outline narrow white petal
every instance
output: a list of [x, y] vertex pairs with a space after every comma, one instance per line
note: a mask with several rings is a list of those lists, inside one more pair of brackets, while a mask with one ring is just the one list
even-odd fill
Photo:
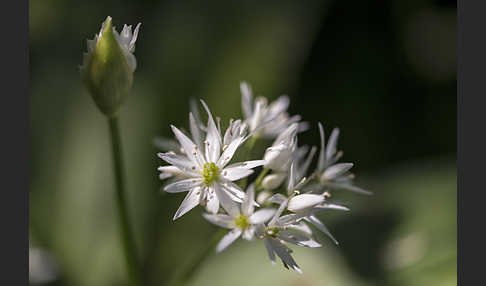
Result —
[[230, 181], [235, 181], [241, 179], [250, 175], [253, 173], [253, 170], [248, 169], [244, 167], [228, 167], [221, 171], [222, 176], [226, 179]]
[[265, 247], [267, 251], [269, 257], [272, 263], [272, 264], [276, 264], [276, 261], [275, 252], [272, 247], [272, 245], [269, 240], [273, 238], [265, 238], [264, 241]]
[[162, 151], [166, 152], [171, 151], [178, 151], [180, 148], [180, 144], [175, 140], [162, 137], [157, 137], [153, 139], [153, 144]]
[[316, 207], [316, 208], [324, 210], [330, 209], [331, 210], [338, 210], [347, 211], [351, 210], [347, 207], [341, 205], [329, 203], [324, 203], [323, 205], [317, 206]]
[[313, 146], [310, 151], [306, 159], [302, 165], [300, 166], [299, 167], [298, 174], [297, 179], [298, 177], [298, 180], [302, 179], [305, 175], [309, 167], [316, 152], [317, 148], [314, 146]]
[[285, 241], [299, 246], [303, 246], [313, 248], [320, 247], [323, 246], [311, 238], [308, 237], [304, 235], [288, 231], [281, 231], [278, 233], [278, 237]]
[[242, 96], [242, 106], [243, 114], [245, 118], [250, 118], [252, 115], [252, 93], [251, 86], [245, 82], [241, 82], [240, 85], [240, 89]]
[[325, 199], [323, 195], [309, 194], [303, 194], [295, 196], [291, 199], [290, 200], [288, 204], [288, 210], [293, 212], [297, 212], [314, 206], [324, 202]]
[[265, 160], [249, 160], [251, 161], [246, 161], [233, 164], [227, 166], [227, 168], [238, 167], [243, 167], [249, 169], [255, 168], [256, 167], [261, 166], [265, 164]]
[[287, 189], [287, 194], [288, 192], [289, 196], [294, 189], [295, 183], [295, 165], [296, 164], [292, 163], [290, 168], [289, 181]]
[[334, 128], [331, 133], [328, 144], [326, 150], [326, 160], [330, 160], [332, 156], [336, 153], [337, 147], [337, 143], [339, 134], [339, 130], [338, 128]]
[[206, 103], [202, 100], [200, 101], [208, 114], [208, 122], [206, 138], [206, 144], [209, 144], [206, 148], [207, 151], [206, 156], [207, 160], [211, 162], [217, 162], [220, 155], [222, 140], [219, 130], [216, 126], [211, 113]]
[[330, 238], [331, 238], [336, 245], [339, 244], [338, 242], [330, 232], [327, 228], [319, 219], [314, 216], [308, 216], [310, 217], [306, 217], [305, 220], [311, 223], [316, 227]]
[[214, 214], [215, 214], [218, 212], [219, 208], [219, 204], [220, 204], [218, 196], [213, 192], [215, 191], [208, 191], [207, 196], [206, 210], [211, 213]]
[[289, 105], [290, 101], [289, 97], [286, 95], [282, 95], [274, 101], [268, 106], [269, 113], [274, 116], [284, 113], [287, 109]]
[[218, 252], [218, 253], [224, 250], [225, 249], [231, 244], [240, 236], [242, 231], [238, 228], [235, 228], [223, 237], [220, 241], [216, 247], [216, 252]]
[[264, 209], [260, 209], [253, 213], [248, 219], [250, 224], [261, 224], [266, 222], [272, 218], [276, 211], [276, 209], [270, 208], [262, 208]]
[[164, 187], [164, 190], [169, 193], [176, 193], [188, 191], [202, 184], [202, 180], [200, 179], [191, 178], [189, 179], [185, 179], [169, 184], [168, 185]]
[[244, 198], [245, 198], [245, 193], [239, 186], [232, 182], [228, 180], [224, 180], [224, 178], [223, 177], [220, 181], [221, 184], [230, 196], [235, 202], [242, 203]]
[[196, 152], [200, 152], [201, 151], [196, 149], [197, 145], [190, 139], [178, 129], [175, 126], [171, 125], [172, 130], [184, 151], [184, 152], [189, 159], [195, 164], [199, 164], [199, 162], [196, 158]]
[[193, 140], [196, 144], [199, 150], [203, 150], [202, 137], [201, 131], [195, 118], [191, 111], [189, 114], [189, 118], [191, 134]]
[[324, 171], [323, 178], [329, 180], [333, 179], [343, 174], [353, 167], [353, 164], [351, 163], [339, 163], [329, 167]]
[[272, 248], [277, 254], [280, 257], [286, 268], [290, 267], [300, 274], [302, 274], [301, 270], [291, 255], [291, 250], [287, 247], [278, 241], [274, 239], [269, 239], [270, 245], [271, 243]]
[[267, 200], [272, 203], [281, 204], [288, 198], [283, 195], [278, 193], [276, 194], [275, 194], [271, 197]]
[[371, 192], [358, 187], [350, 184], [340, 184], [326, 183], [324, 185], [334, 189], [341, 189], [363, 194], [368, 195], [372, 195], [373, 193]]
[[269, 221], [268, 226], [273, 226], [277, 223], [278, 219], [282, 213], [286, 208], [288, 204], [288, 200], [287, 199], [283, 202], [282, 203], [277, 211], [274, 215], [270, 222]]
[[254, 238], [255, 228], [254, 226], [249, 226], [243, 231], [242, 238], [246, 240], [252, 240]]
[[213, 214], [203, 213], [203, 217], [210, 222], [218, 226], [225, 228], [231, 229], [235, 227], [234, 219], [230, 216], [223, 214]]
[[188, 193], [173, 217], [173, 221], [177, 219], [192, 209], [199, 204], [200, 199], [199, 201], [200, 194], [198, 194], [199, 192], [199, 188], [197, 188], [192, 190]]
[[318, 123], [320, 138], [320, 151], [318, 159], [317, 170], [320, 171], [324, 169], [325, 165], [325, 136], [324, 129], [321, 123], [320, 122]]
[[233, 217], [236, 217], [240, 215], [240, 211], [239, 208], [219, 183], [214, 183], [213, 185], [215, 193], [219, 200], [222, 206], [229, 215]]
[[229, 163], [237, 149], [240, 145], [243, 138], [239, 137], [237, 138], [231, 142], [222, 154], [216, 164], [217, 164], [219, 168], [223, 168], [224, 167]]
[[199, 166], [195, 164], [191, 161], [185, 156], [178, 155], [171, 153], [158, 153], [158, 156], [165, 161], [170, 164], [178, 168], [182, 171], [189, 174], [194, 176], [198, 176], [197, 170], [199, 169]]
[[255, 201], [254, 199], [255, 193], [255, 189], [254, 184], [251, 184], [247, 189], [247, 191], [245, 197], [241, 206], [241, 210], [243, 214], [247, 216], [253, 214]]

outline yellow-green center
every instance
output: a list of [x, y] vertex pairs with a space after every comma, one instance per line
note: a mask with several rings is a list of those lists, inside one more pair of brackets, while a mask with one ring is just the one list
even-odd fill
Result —
[[217, 180], [219, 176], [219, 169], [216, 165], [216, 164], [212, 162], [210, 163], [206, 163], [204, 164], [202, 174], [204, 182], [206, 185], [210, 185], [213, 181]]
[[247, 217], [243, 215], [240, 215], [235, 221], [236, 226], [240, 228], [240, 229], [244, 229], [248, 227], [249, 225], [249, 223]]
[[267, 229], [266, 227], [265, 234], [271, 237], [276, 238], [279, 231], [279, 229], [275, 227], [268, 227]]

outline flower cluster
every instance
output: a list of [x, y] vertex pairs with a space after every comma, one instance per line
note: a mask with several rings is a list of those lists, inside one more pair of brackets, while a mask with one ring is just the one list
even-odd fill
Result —
[[[282, 96], [269, 104], [264, 97], [253, 99], [251, 87], [246, 83], [241, 83], [243, 119], [231, 120], [223, 135], [219, 118], [214, 119], [206, 103], [200, 100], [208, 116], [207, 124], [202, 123], [196, 105], [192, 103], [189, 115], [190, 132], [186, 134], [176, 127], [170, 126], [178, 142], [158, 138], [159, 146], [168, 151], [157, 155], [169, 165], [159, 166], [160, 179], [169, 181], [163, 188], [168, 193], [188, 192], [174, 216], [174, 221], [198, 205], [205, 207], [204, 218], [213, 224], [229, 230], [216, 247], [217, 252], [222, 251], [240, 237], [246, 240], [259, 239], [263, 241], [271, 261], [275, 263], [277, 255], [286, 267], [301, 273], [301, 270], [293, 258], [289, 244], [313, 248], [322, 246], [315, 238], [314, 228], [319, 230], [337, 242], [325, 225], [317, 216], [321, 211], [330, 209], [348, 211], [347, 207], [331, 202], [331, 190], [342, 189], [368, 194], [369, 192], [353, 185], [353, 175], [348, 171], [353, 167], [353, 163], [337, 163], [342, 155], [342, 151], [337, 151], [338, 129], [333, 130], [326, 145], [323, 124], [318, 124], [321, 142], [315, 170], [309, 171], [318, 147], [298, 146], [297, 135], [308, 128], [307, 123], [301, 122], [301, 116], [289, 116], [287, 110], [289, 103], [288, 97]], [[267, 148], [261, 160], [250, 160], [239, 162], [232, 162], [238, 149], [247, 149], [239, 154], [250, 154], [256, 140], [264, 142], [269, 139], [273, 140], [272, 145]]]

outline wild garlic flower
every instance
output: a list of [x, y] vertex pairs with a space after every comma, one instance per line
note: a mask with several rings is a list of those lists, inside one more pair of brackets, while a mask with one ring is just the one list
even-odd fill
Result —
[[[284, 95], [281, 96], [273, 102], [269, 104], [267, 99], [264, 97], [257, 97], [254, 101], [251, 86], [245, 82], [240, 83], [240, 89], [242, 96], [242, 109], [245, 120], [249, 126], [250, 132], [255, 132], [255, 137], [274, 138], [284, 131], [288, 126], [301, 120], [300, 115], [295, 115], [289, 118], [289, 114], [286, 112], [290, 101], [288, 96]], [[305, 123], [301, 123], [301, 128], [305, 128]]]
[[287, 269], [291, 268], [302, 275], [302, 271], [291, 255], [292, 251], [285, 245], [288, 243], [294, 244], [298, 246], [303, 246], [313, 248], [323, 246], [312, 238], [312, 230], [307, 225], [296, 222], [294, 218], [287, 215], [281, 216], [282, 212], [286, 209], [289, 200], [285, 200], [281, 205], [273, 217], [267, 225], [259, 225], [256, 231], [257, 236], [261, 239], [263, 239], [269, 257], [274, 265], [276, 261], [275, 253], [280, 258]]
[[317, 169], [316, 171], [320, 184], [326, 188], [333, 189], [343, 189], [365, 194], [370, 194], [372, 193], [356, 186], [352, 185], [352, 180], [354, 179], [354, 175], [348, 172], [353, 167], [353, 163], [336, 163], [342, 156], [343, 152], [341, 151], [337, 152], [337, 142], [339, 134], [339, 129], [334, 128], [330, 136], [327, 146], [325, 144], [324, 128], [320, 122], [318, 124], [321, 142], [321, 150], [318, 158]]
[[[206, 136], [206, 140], [202, 143], [197, 137], [195, 142], [174, 126], [170, 126], [182, 148], [183, 155], [178, 155], [173, 152], [161, 153], [158, 154], [160, 158], [179, 170], [173, 169], [173, 172], [178, 172], [186, 178], [178, 180], [169, 184], [164, 187], [165, 191], [170, 193], [189, 192], [179, 208], [175, 213], [174, 220], [178, 218], [199, 204], [205, 206], [208, 212], [215, 214], [218, 212], [220, 201], [225, 194], [237, 202], [241, 202], [244, 197], [244, 192], [233, 182], [246, 177], [253, 173], [253, 168], [260, 166], [264, 164], [264, 160], [257, 160], [249, 161], [227, 165], [230, 161], [238, 148], [248, 137], [241, 133], [227, 141], [228, 144], [223, 145], [220, 130], [216, 125], [209, 109], [206, 104], [202, 100], [202, 103], [208, 114], [208, 120]], [[195, 127], [196, 121], [191, 121], [191, 132], [194, 137], [199, 131]], [[167, 172], [167, 168], [161, 170]]]
[[85, 84], [98, 107], [104, 114], [110, 117], [115, 116], [121, 105], [131, 89], [133, 78], [133, 74], [136, 68], [136, 60], [133, 54], [135, 50], [135, 43], [137, 39], [140, 26], [140, 22], [136, 27], [132, 34], [132, 27], [125, 24], [120, 34], [116, 30], [112, 23], [112, 18], [108, 16], [102, 24], [99, 34], [96, 34], [93, 40], [87, 40], [87, 52], [83, 56], [83, 63], [80, 67], [81, 76]]
[[[279, 257], [286, 268], [303, 273], [292, 256], [291, 244], [313, 248], [322, 246], [314, 238], [316, 234], [312, 229], [316, 229], [328, 236], [337, 244], [337, 241], [320, 218], [322, 212], [329, 210], [350, 211], [347, 207], [330, 201], [330, 189], [341, 188], [366, 193], [366, 191], [352, 185], [353, 175], [349, 172], [353, 163], [337, 163], [342, 155], [341, 151], [337, 152], [338, 128], [333, 129], [326, 147], [323, 126], [319, 123], [321, 145], [315, 170], [309, 171], [317, 151], [317, 147], [297, 146], [298, 136], [303, 126], [299, 116], [289, 117], [286, 111], [289, 103], [288, 97], [284, 96], [269, 104], [262, 96], [254, 101], [250, 86], [243, 81], [241, 87], [244, 119], [231, 119], [225, 132], [221, 132], [221, 123], [218, 117], [215, 122], [207, 105], [201, 101], [208, 115], [207, 125], [202, 123], [196, 103], [191, 100], [191, 111], [189, 115], [189, 131], [187, 135], [175, 127], [171, 126], [177, 141], [158, 137], [156, 144], [166, 152], [157, 155], [170, 165], [159, 166], [160, 179], [168, 179], [168, 184], [163, 188], [168, 193], [188, 192], [174, 216], [174, 221], [198, 205], [204, 206], [207, 212], [203, 213], [203, 217], [211, 223], [230, 231], [216, 245], [216, 252], [223, 251], [240, 237], [245, 240], [251, 240], [255, 237], [262, 239], [272, 264]], [[262, 154], [263, 160], [252, 160], [229, 164], [237, 150], [252, 135], [254, 140], [263, 137], [276, 139]], [[259, 165], [263, 167], [255, 177], [249, 177]], [[234, 182], [244, 178], [239, 183], [241, 187]]]
[[227, 214], [212, 214], [204, 213], [203, 216], [205, 218], [210, 222], [216, 225], [225, 228], [232, 230], [223, 237], [216, 247], [216, 252], [221, 252], [241, 236], [244, 240], [252, 240], [257, 226], [266, 222], [272, 218], [275, 213], [276, 209], [270, 208], [262, 208], [256, 211], [255, 212], [254, 188], [253, 183], [248, 189], [244, 199], [241, 205], [239, 206], [223, 193], [221, 203]]

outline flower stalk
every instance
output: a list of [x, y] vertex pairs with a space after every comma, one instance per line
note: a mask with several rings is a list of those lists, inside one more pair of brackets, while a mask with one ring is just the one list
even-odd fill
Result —
[[116, 188], [116, 200], [117, 206], [121, 240], [127, 268], [130, 280], [132, 285], [141, 285], [140, 280], [140, 274], [137, 260], [135, 242], [133, 237], [129, 219], [125, 195], [126, 193], [124, 175], [124, 167], [122, 157], [122, 151], [120, 131], [118, 117], [111, 117], [113, 118], [108, 118], [112, 151], [113, 163]]

